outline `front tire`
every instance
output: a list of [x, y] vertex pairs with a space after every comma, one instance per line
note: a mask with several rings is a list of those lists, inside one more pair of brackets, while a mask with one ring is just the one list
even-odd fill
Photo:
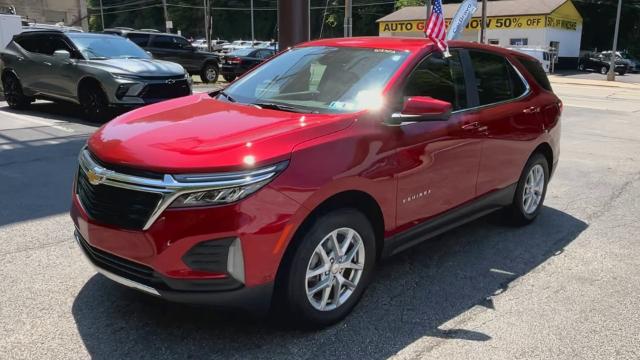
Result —
[[299, 326], [313, 328], [331, 325], [341, 320], [349, 314], [361, 298], [371, 279], [376, 261], [376, 245], [374, 231], [366, 216], [354, 209], [340, 209], [322, 216], [299, 238], [285, 259], [284, 266], [278, 289], [278, 304], [283, 312]]
[[607, 67], [603, 66], [602, 68], [601, 66], [600, 73], [603, 75], [607, 75], [607, 74], [609, 70]]
[[106, 95], [100, 87], [96, 84], [92, 84], [84, 87], [81, 92], [80, 99], [81, 106], [84, 118], [88, 121], [93, 122], [103, 122], [109, 120], [109, 113], [108, 100]]
[[213, 63], [208, 63], [202, 68], [200, 76], [203, 83], [213, 83], [217, 82], [219, 74], [219, 69], [217, 65]]
[[4, 77], [3, 82], [4, 96], [7, 103], [11, 109], [23, 109], [30, 105], [33, 99], [24, 95], [23, 89], [19, 81], [15, 75], [9, 73]]
[[235, 80], [236, 78], [236, 76], [234, 75], [223, 75], [224, 80], [230, 83], [231, 82]]
[[583, 64], [579, 64], [578, 69], [581, 72], [585, 72], [586, 68], [585, 70], [585, 65]]
[[544, 202], [546, 195], [550, 173], [549, 168], [549, 164], [545, 156], [540, 153], [534, 153], [527, 163], [517, 185], [516, 192], [512, 205], [507, 209], [512, 223], [520, 226], [529, 224], [535, 220], [543, 207]]

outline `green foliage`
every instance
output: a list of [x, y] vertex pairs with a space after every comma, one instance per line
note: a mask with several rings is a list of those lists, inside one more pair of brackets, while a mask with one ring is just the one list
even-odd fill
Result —
[[[611, 49], [617, 0], [572, 0], [584, 18], [582, 49]], [[108, 27], [123, 26], [138, 28], [152, 28], [164, 30], [164, 19], [160, 0], [102, 0], [105, 7], [105, 22]], [[397, 0], [384, 4], [384, 0], [353, 0], [354, 8], [354, 35], [378, 35], [376, 20], [404, 6], [423, 6], [426, 0]], [[339, 37], [343, 35], [344, 0], [311, 0], [311, 38], [319, 38], [322, 28], [322, 37]], [[168, 4], [177, 5], [169, 7], [170, 18], [174, 24], [174, 31], [179, 30], [187, 37], [204, 37], [202, 0], [169, 0]], [[250, 38], [250, 12], [246, 10], [213, 10], [213, 36], [230, 40]], [[619, 48], [628, 50], [640, 58], [640, 0], [624, 0], [620, 32]], [[255, 28], [256, 38], [265, 40], [277, 37], [277, 15], [275, 10], [255, 10]], [[213, 7], [236, 8], [248, 8], [251, 0], [210, 0]], [[98, 10], [91, 10], [89, 24], [91, 31], [100, 31], [102, 27]], [[259, 8], [276, 8], [278, 0], [254, 0], [254, 7]], [[95, 9], [99, 8], [99, 0], [88, 0], [89, 7]], [[443, 0], [444, 3], [458, 3], [462, 0]], [[379, 5], [366, 5], [373, 2]], [[108, 8], [111, 6], [121, 6], [116, 8]], [[122, 12], [108, 14], [115, 11]]]

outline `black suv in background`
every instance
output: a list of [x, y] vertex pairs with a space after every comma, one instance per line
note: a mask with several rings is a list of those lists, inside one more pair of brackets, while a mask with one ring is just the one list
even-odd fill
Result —
[[194, 47], [188, 40], [181, 36], [174, 34], [131, 30], [119, 28], [105, 29], [103, 33], [119, 35], [129, 39], [144, 49], [152, 54], [154, 58], [174, 62], [181, 65], [192, 75], [199, 75], [204, 83], [213, 83], [217, 81], [220, 70], [219, 67], [219, 60], [216, 54], [208, 52], [201, 51]]
[[[590, 54], [585, 54], [579, 61], [578, 70], [583, 72], [588, 70], [600, 72], [601, 74], [605, 75], [609, 72], [611, 60], [610, 54], [596, 53], [592, 53]], [[615, 67], [615, 72], [622, 76], [628, 72], [629, 68], [627, 62], [619, 58], [616, 58]]]

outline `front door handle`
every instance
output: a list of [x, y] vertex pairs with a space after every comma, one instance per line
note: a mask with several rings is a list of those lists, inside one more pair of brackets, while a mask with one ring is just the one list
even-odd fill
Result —
[[52, 63], [46, 62], [43, 63], [48, 66], [52, 66]]

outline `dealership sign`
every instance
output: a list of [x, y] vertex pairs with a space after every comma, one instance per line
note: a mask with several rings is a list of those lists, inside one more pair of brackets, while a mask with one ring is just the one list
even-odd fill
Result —
[[[487, 28], [492, 30], [507, 29], [536, 29], [548, 27], [576, 31], [579, 23], [577, 20], [568, 20], [551, 16], [537, 15], [532, 16], [489, 17], [487, 20]], [[412, 32], [424, 32], [425, 23], [423, 20], [411, 20], [407, 21], [385, 22], [380, 22], [380, 32], [391, 32], [395, 33]], [[481, 27], [481, 18], [472, 18], [468, 25], [464, 28], [467, 30], [479, 30]], [[451, 19], [446, 19], [447, 27], [451, 25]]]

